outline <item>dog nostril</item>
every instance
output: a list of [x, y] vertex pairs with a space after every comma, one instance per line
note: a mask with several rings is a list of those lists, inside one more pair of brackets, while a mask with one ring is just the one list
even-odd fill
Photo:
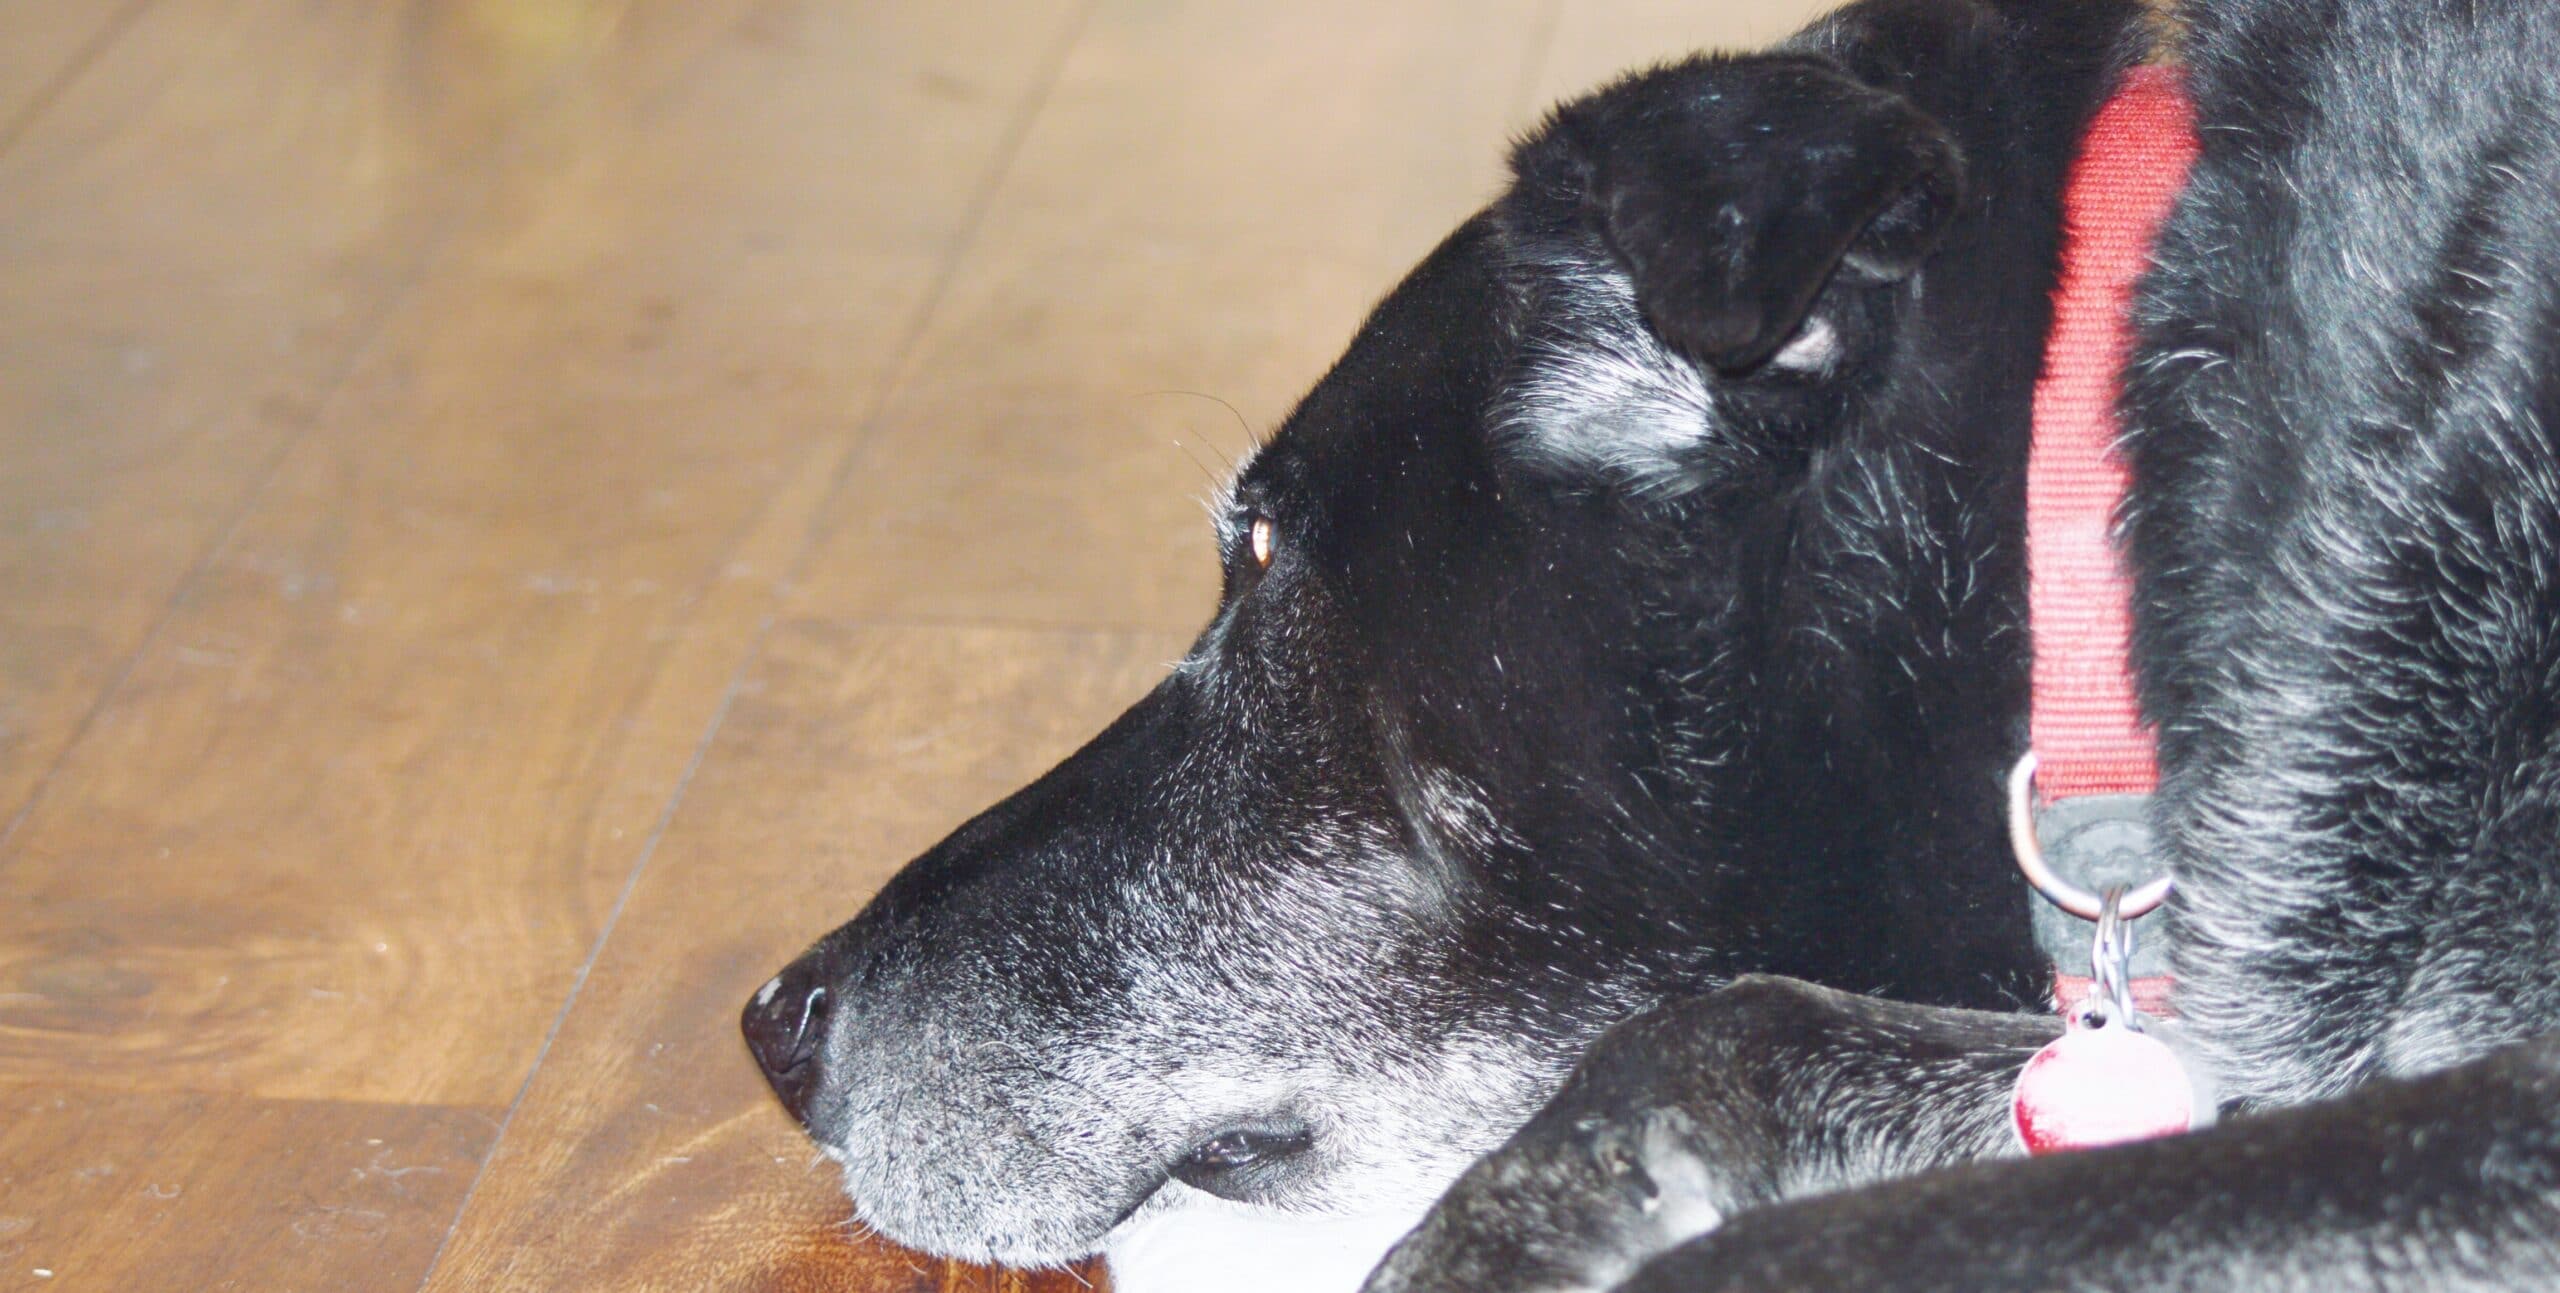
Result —
[[808, 1103], [816, 1090], [820, 1066], [813, 1062], [823, 1041], [833, 998], [810, 958], [803, 958], [763, 985], [744, 1009], [741, 1026], [750, 1052], [786, 1109], [806, 1123]]

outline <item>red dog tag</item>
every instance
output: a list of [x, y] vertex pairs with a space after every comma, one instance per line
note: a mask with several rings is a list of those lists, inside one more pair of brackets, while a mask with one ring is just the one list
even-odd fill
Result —
[[2064, 1035], [2037, 1052], [2021, 1070], [2013, 1095], [2013, 1121], [2020, 1143], [2030, 1155], [2119, 1143], [2185, 1132], [2195, 1125], [2195, 1091], [2182, 1064], [2166, 1043], [2108, 1017], [2104, 1005], [2076, 1011]]

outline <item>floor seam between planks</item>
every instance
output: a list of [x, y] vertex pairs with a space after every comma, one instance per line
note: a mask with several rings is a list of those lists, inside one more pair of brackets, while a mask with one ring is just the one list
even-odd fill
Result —
[[130, 0], [123, 9], [114, 15], [95, 33], [49, 78], [12, 120], [0, 125], [0, 155], [6, 155], [32, 128], [99, 60], [133, 25], [133, 21], [156, 0]]
[[[1084, 0], [1064, 26], [990, 157], [985, 174], [969, 201], [898, 344], [888, 377], [849, 433], [804, 533], [800, 536], [777, 591], [791, 587], [816, 550], [830, 502], [840, 495], [880, 420], [904, 384], [920, 342], [940, 308], [1006, 177], [1010, 175], [1032, 126], [1044, 111], [1100, 0]], [[508, 1135], [654, 856], [781, 616], [769, 612], [748, 640], [713, 713], [697, 740], [686, 766], [658, 815], [519, 1087], [509, 1101], [469, 1186], [464, 1191], [415, 1287], [422, 1292], [433, 1282], [474, 1200], [496, 1162]]]
[[[587, 55], [562, 67], [521, 117], [496, 131], [477, 156], [461, 166], [469, 192], [439, 213], [410, 260], [380, 293], [376, 308], [351, 337], [339, 361], [321, 382], [309, 410], [250, 475], [241, 496], [182, 573], [140, 637], [117, 664], [15, 810], [0, 825], [0, 858], [5, 858], [18, 831], [44, 801], [64, 766], [75, 756], [106, 711], [223, 552], [231, 547], [242, 527], [265, 498], [284, 463], [330, 415], [345, 388], [470, 214], [481, 208], [522, 130], [546, 117], [611, 44], [629, 5], [617, 7]], [[133, 11], [137, 14], [155, 0], [139, 0]]]
[[524, 1078], [504, 1109], [470, 1183], [456, 1202], [434, 1252], [421, 1271], [415, 1288], [423, 1290], [432, 1280], [454, 1238], [471, 1201], [495, 1163], [509, 1128], [523, 1105], [601, 955], [666, 832], [736, 700], [745, 671], [742, 665], [732, 678], [669, 797], [657, 815], [625, 881], [568, 990]]

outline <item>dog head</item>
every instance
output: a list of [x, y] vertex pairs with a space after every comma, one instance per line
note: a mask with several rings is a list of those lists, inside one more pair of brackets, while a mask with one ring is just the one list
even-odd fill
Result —
[[[2011, 750], [2017, 683], [2015, 517], [1990, 442], [2033, 376], [2040, 291], [2038, 252], [1966, 231], [1967, 165], [1955, 139], [1908, 103], [1811, 56], [1692, 61], [1638, 76], [1561, 110], [1517, 151], [1511, 192], [1445, 242], [1378, 306], [1341, 359], [1234, 479], [1215, 526], [1225, 588], [1209, 626], [1162, 684], [1063, 765], [954, 832], [754, 996], [745, 1028], [778, 1093], [839, 1164], [863, 1220], [894, 1239], [945, 1254], [1018, 1264], [1069, 1260], [1187, 1208], [1413, 1218], [1462, 1167], [1532, 1113], [1598, 1029], [1661, 994], [1756, 968], [1926, 999], [1989, 1002], [2032, 970], [2022, 921], [1966, 918], [2011, 903], [1991, 811], [1948, 812], [1945, 786], [1990, 781]], [[1955, 934], [1900, 907], [1925, 901]]]

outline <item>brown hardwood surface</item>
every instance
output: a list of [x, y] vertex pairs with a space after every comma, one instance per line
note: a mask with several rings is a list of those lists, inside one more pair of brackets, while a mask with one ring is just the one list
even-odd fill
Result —
[[1813, 5], [1652, 0], [940, 0], [458, 0], [316, 5], [302, 0], [0, 0], [0, 1290], [1068, 1290], [1088, 1277], [977, 1272], [871, 1242], [755, 1076], [733, 1031], [745, 995], [914, 852], [1072, 747], [1152, 682], [1208, 607], [1214, 574], [1197, 501], [1247, 435], [1273, 424], [1393, 278], [1499, 185], [1501, 143], [1554, 97], [1666, 52], [1782, 34]]
[[307, 430], [356, 349], [383, 319], [506, 127], [587, 54], [603, 6], [572, 0], [533, 6], [551, 25], [525, 36], [492, 31], [466, 14], [248, 0], [228, 4], [150, 5], [87, 37], [115, 39], [86, 53], [58, 37], [74, 15], [110, 7], [12, 1], [0, 17], [39, 28], [21, 44], [14, 27], [0, 32], [17, 85], [60, 80], [0, 155], [0, 531], [0, 825], [11, 821], [282, 447]]
[[89, 60], [112, 43], [121, 25], [141, 7], [132, 0], [123, 3], [63, 4], [55, 0], [0, 0], [0, 31], [8, 35], [0, 44], [0, 144], [5, 144], [44, 107], [52, 94], [85, 71]]

